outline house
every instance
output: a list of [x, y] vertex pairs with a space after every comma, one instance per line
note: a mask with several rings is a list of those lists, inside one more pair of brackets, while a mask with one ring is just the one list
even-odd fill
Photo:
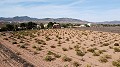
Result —
[[78, 27], [87, 27], [83, 24]]
[[44, 24], [44, 28], [47, 28], [48, 26], [48, 24]]
[[53, 28], [61, 28], [60, 24], [55, 24], [54, 23]]
[[91, 27], [91, 23], [87, 23], [88, 26]]

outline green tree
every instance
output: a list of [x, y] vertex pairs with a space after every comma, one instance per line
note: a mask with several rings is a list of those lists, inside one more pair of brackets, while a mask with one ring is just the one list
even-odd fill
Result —
[[50, 22], [49, 22], [47, 27], [50, 28], [52, 28], [54, 23]]
[[43, 23], [40, 24], [42, 30], [43, 28], [44, 30], [44, 26]]
[[28, 22], [27, 25], [27, 29], [31, 29], [36, 27], [37, 25], [37, 24], [32, 22]]
[[12, 24], [6, 24], [6, 27], [8, 31], [13, 31], [14, 29], [14, 25]]

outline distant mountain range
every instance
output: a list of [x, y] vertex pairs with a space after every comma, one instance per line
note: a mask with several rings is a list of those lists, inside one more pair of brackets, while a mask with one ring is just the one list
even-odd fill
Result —
[[55, 18], [57, 19], [53, 18], [42, 18], [44, 19], [33, 18], [26, 16], [18, 16], [9, 18], [1, 17], [0, 18], [0, 22], [27, 22], [31, 21], [36, 22], [55, 22], [68, 23], [89, 23], [87, 21], [83, 21], [78, 19], [68, 18]]

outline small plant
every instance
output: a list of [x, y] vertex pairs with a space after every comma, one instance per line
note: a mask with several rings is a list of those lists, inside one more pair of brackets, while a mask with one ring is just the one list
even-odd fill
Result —
[[67, 38], [66, 41], [69, 41], [69, 38]]
[[116, 52], [120, 52], [120, 48], [115, 47], [114, 50]]
[[21, 45], [20, 48], [26, 48], [25, 45]]
[[40, 47], [36, 47], [36, 50], [41, 51], [43, 49]]
[[60, 37], [58, 37], [58, 39], [63, 39]]
[[68, 62], [72, 61], [72, 59], [66, 56], [65, 55], [62, 59], [63, 61]]
[[48, 54], [49, 55], [53, 55], [56, 54], [51, 51], [48, 51], [47, 55]]
[[96, 49], [92, 48], [91, 48], [86, 51], [88, 51], [94, 53]]
[[110, 59], [113, 57], [110, 55], [104, 55], [105, 58]]
[[116, 61], [114, 61], [113, 60], [112, 65], [118, 67], [120, 67], [120, 59]]
[[47, 61], [52, 61], [56, 59], [51, 56], [46, 56], [45, 59]]
[[114, 46], [119, 46], [119, 44], [117, 43], [115, 43]]
[[62, 48], [63, 51], [68, 51], [68, 49], [66, 48]]
[[4, 38], [3, 40], [8, 40], [8, 38]]
[[99, 61], [103, 63], [109, 62], [108, 61], [106, 57], [105, 57], [100, 57]]
[[17, 44], [17, 42], [12, 42], [12, 44]]
[[35, 46], [35, 45], [31, 47], [33, 48], [38, 48]]
[[58, 54], [54, 54], [54, 57], [59, 58], [62, 56]]
[[101, 56], [99, 55], [103, 53], [100, 49], [99, 51], [95, 51], [93, 54], [93, 56]]
[[75, 60], [73, 63], [73, 66], [78, 67], [81, 65], [77, 62]]
[[87, 66], [85, 67], [90, 67], [92, 66], [87, 64]]
[[104, 43], [103, 46], [108, 46], [110, 44], [108, 43]]
[[44, 41], [43, 45], [47, 45]]
[[69, 46], [69, 49], [72, 50], [73, 48]]
[[85, 54], [85, 52], [80, 51], [82, 50], [77, 50], [79, 51], [76, 51], [76, 54], [79, 56], [84, 56]]
[[56, 46], [52, 45], [53, 46], [49, 46], [52, 48], [56, 48]]

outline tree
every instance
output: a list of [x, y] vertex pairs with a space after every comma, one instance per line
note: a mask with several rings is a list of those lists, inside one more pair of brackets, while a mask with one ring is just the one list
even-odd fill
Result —
[[44, 26], [43, 23], [40, 24], [42, 30], [43, 28], [44, 30]]
[[54, 23], [50, 22], [49, 22], [47, 27], [50, 28], [52, 28]]
[[0, 32], [5, 31], [7, 31], [7, 28], [6, 27], [2, 27], [0, 30]]
[[37, 24], [32, 22], [28, 22], [27, 25], [27, 29], [31, 29], [36, 27], [37, 25]]
[[8, 31], [13, 31], [14, 29], [14, 25], [12, 24], [6, 24], [6, 27]]

